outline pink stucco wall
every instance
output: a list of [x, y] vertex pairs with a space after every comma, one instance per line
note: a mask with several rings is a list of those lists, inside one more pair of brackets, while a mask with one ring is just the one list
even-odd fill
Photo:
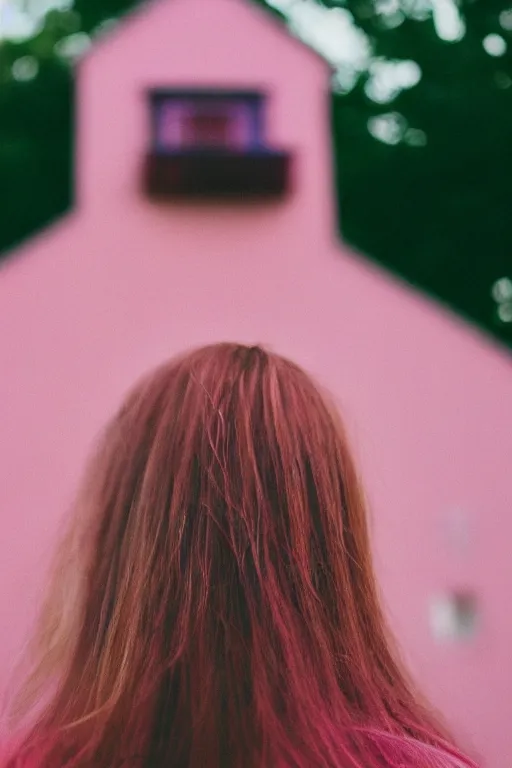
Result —
[[[79, 97], [78, 208], [72, 215], [15, 254], [0, 271], [0, 682], [4, 685], [33, 615], [47, 560], [94, 436], [132, 382], [153, 364], [191, 345], [225, 339], [267, 343], [306, 366], [335, 393], [346, 416], [367, 482], [372, 511], [377, 562], [387, 604], [408, 658], [419, 680], [464, 738], [485, 756], [487, 768], [507, 768], [512, 754], [512, 612], [508, 603], [512, 584], [511, 534], [512, 366], [510, 359], [441, 310], [390, 280], [335, 240], [328, 126], [328, 74], [320, 60], [285, 35], [279, 26], [241, 0], [160, 0], [131, 17], [81, 64]], [[149, 134], [144, 96], [146, 85], [265, 86], [271, 95], [269, 140], [296, 151], [295, 190], [283, 203], [249, 205], [153, 205], [140, 194], [140, 167]], [[436, 645], [428, 628], [428, 602], [432, 594], [459, 587], [476, 589], [481, 603], [481, 633], [466, 645]], [[452, 543], [448, 532], [456, 513], [465, 517], [468, 541], [462, 550]]]

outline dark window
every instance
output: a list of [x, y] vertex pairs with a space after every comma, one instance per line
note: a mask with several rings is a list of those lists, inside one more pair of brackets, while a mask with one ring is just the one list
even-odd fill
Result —
[[226, 148], [235, 143], [234, 129], [237, 128], [234, 124], [233, 115], [227, 110], [209, 109], [200, 107], [183, 116], [181, 128], [183, 144], [187, 146], [210, 147], [221, 147]]
[[290, 175], [290, 153], [270, 146], [265, 137], [264, 124], [265, 96], [259, 92], [251, 91], [154, 89], [150, 93], [152, 129], [151, 145], [146, 158], [144, 184], [149, 195], [155, 198], [185, 197], [208, 198], [231, 197], [237, 200], [281, 196], [288, 191]]
[[155, 91], [151, 94], [154, 132], [154, 144], [156, 149], [165, 151], [220, 148], [224, 150], [243, 151], [254, 150], [264, 146], [263, 125], [263, 113], [264, 101], [261, 94], [254, 92], [208, 92]]

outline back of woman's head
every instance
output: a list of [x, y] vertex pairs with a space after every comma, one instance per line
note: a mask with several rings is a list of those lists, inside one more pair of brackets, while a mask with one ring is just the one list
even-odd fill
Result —
[[112, 768], [123, 765], [177, 768], [297, 768], [470, 765], [457, 754], [411, 689], [390, 648], [375, 588], [363, 497], [338, 416], [307, 375], [295, 365], [260, 348], [223, 344], [200, 349], [158, 368], [133, 391], [107, 429], [88, 472], [70, 532], [61, 548], [59, 563], [40, 622], [34, 663], [19, 703], [32, 719], [19, 753], [41, 756], [37, 765]]

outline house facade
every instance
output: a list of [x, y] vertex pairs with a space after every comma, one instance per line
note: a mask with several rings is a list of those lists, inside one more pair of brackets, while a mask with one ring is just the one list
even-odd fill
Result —
[[0, 269], [0, 617], [0, 683], [5, 685], [33, 617], [49, 558], [96, 434], [131, 384], [155, 363], [195, 345], [224, 340], [266, 344], [302, 364], [333, 392], [345, 417], [368, 490], [377, 567], [388, 614], [415, 676], [464, 741], [484, 757], [486, 768], [507, 768], [512, 754], [512, 614], [507, 607], [512, 581], [511, 535], [512, 365], [508, 357], [461, 322], [386, 275], [339, 242], [336, 231], [329, 124], [329, 70], [317, 56], [286, 34], [277, 22], [245, 0], [155, 0], [143, 6], [95, 46], [79, 67], [75, 211], [18, 250]]

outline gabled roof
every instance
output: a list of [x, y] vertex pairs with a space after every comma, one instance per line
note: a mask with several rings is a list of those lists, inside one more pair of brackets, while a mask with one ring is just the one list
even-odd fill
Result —
[[[96, 33], [92, 32], [93, 45], [85, 53], [81, 58], [79, 63], [88, 57], [101, 44], [108, 43], [111, 36], [122, 33], [124, 24], [136, 23], [139, 16], [147, 11], [149, 6], [157, 5], [164, 2], [173, 2], [173, 0], [125, 0], [129, 7], [118, 15], [113, 25]], [[255, 13], [265, 16], [270, 24], [275, 24], [288, 39], [302, 48], [306, 52], [322, 63], [328, 73], [334, 69], [329, 63], [319, 52], [291, 32], [287, 26], [285, 17], [275, 9], [265, 4], [264, 0], [234, 0], [252, 7]], [[112, 16], [106, 13], [103, 22], [113, 21]], [[75, 7], [80, 13], [80, 3], [75, 3]], [[81, 0], [85, 5], [88, 0]], [[216, 0], [208, 0], [213, 3]]]

